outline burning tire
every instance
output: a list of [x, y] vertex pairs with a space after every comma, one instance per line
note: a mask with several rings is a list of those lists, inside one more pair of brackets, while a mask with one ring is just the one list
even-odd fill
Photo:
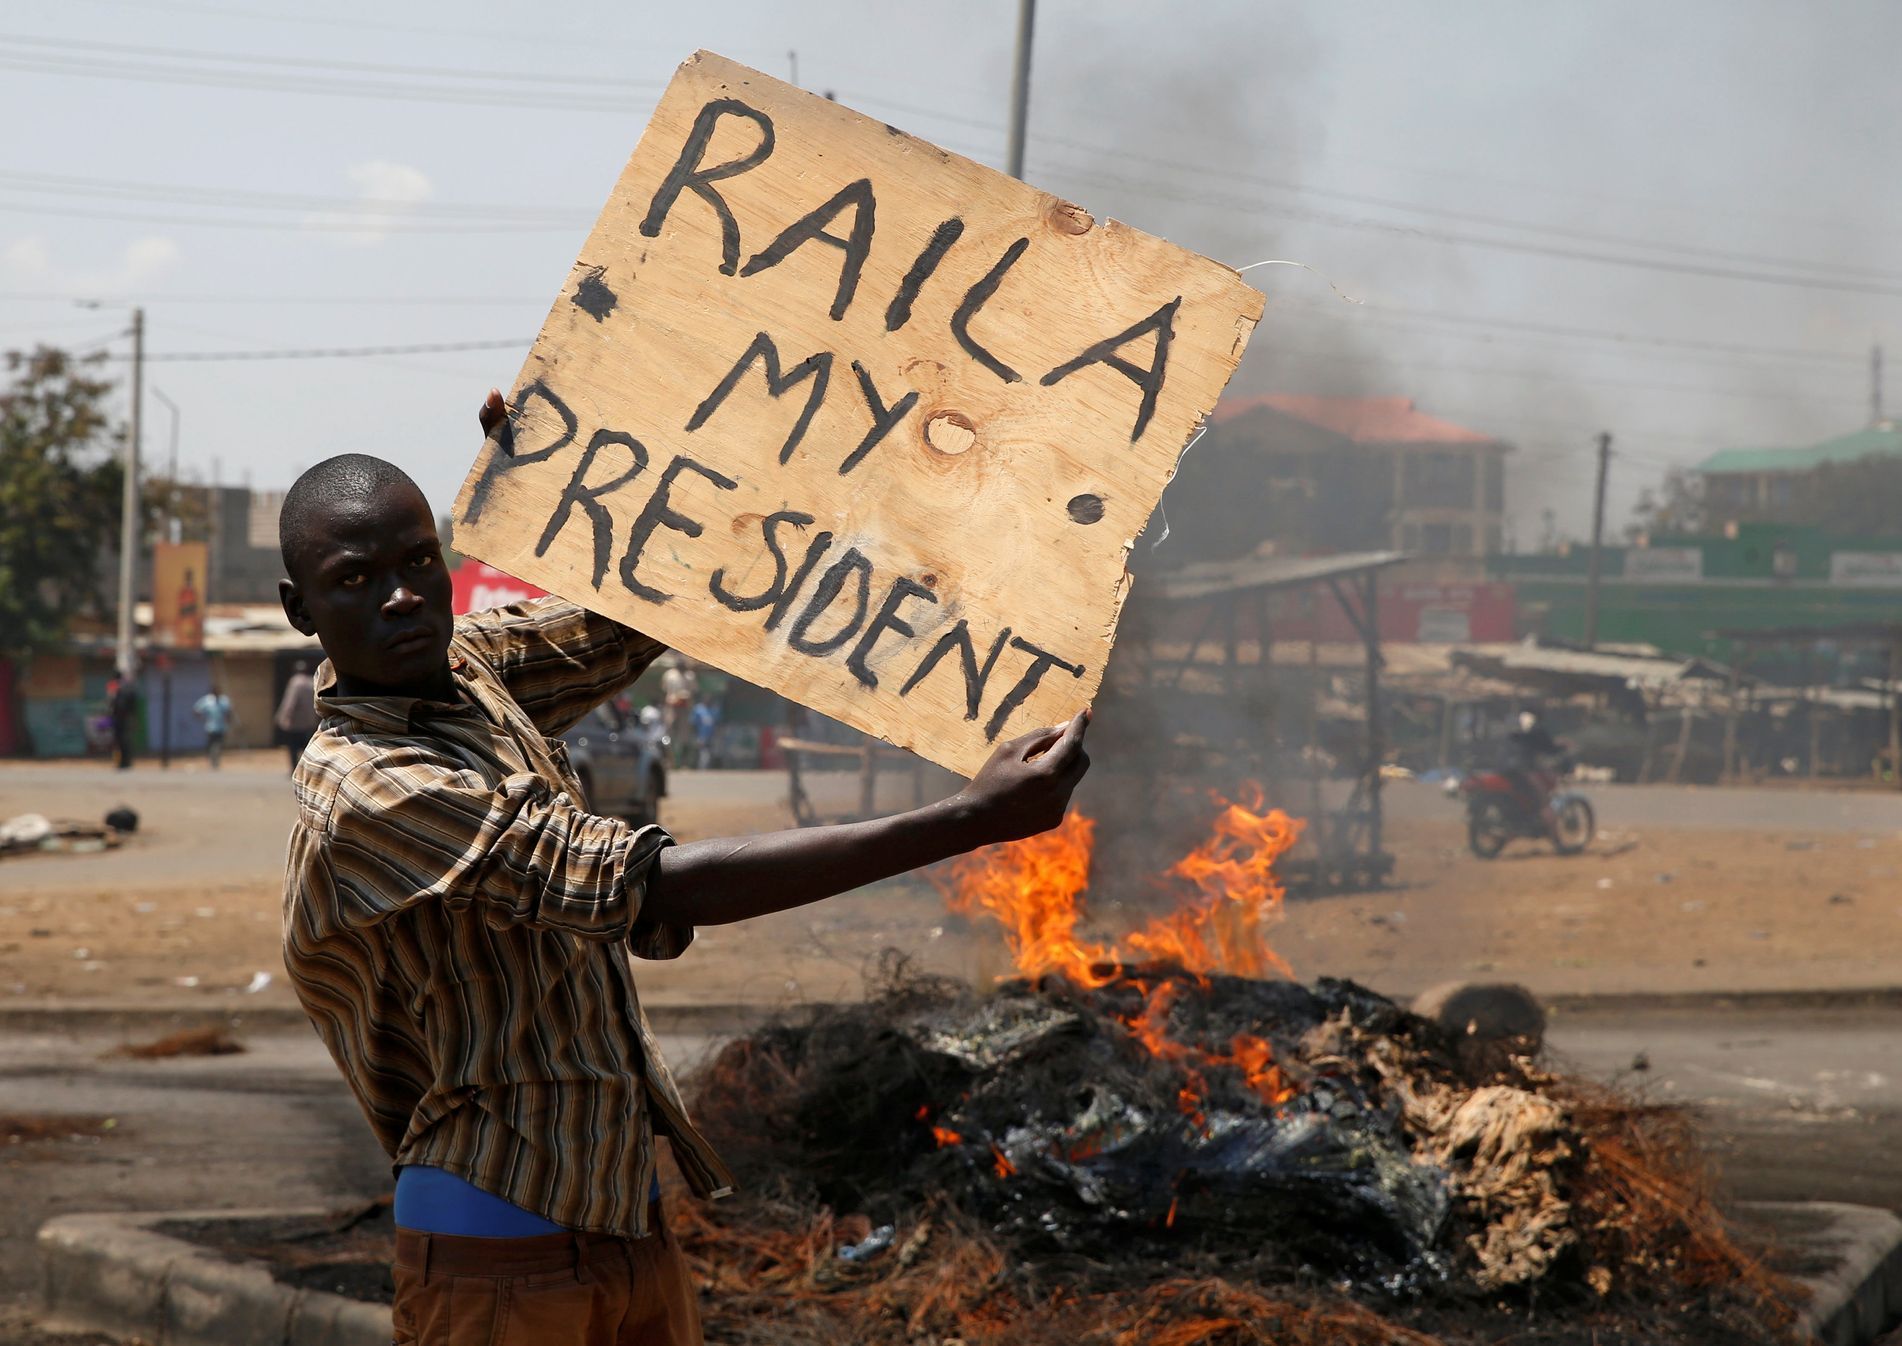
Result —
[[1490, 860], [1498, 856], [1514, 832], [1504, 808], [1497, 800], [1485, 799], [1475, 804], [1469, 816], [1469, 847], [1476, 857]]
[[1578, 796], [1570, 796], [1558, 802], [1553, 828], [1554, 847], [1560, 855], [1574, 855], [1583, 851], [1591, 842], [1595, 834], [1595, 814], [1588, 801]]

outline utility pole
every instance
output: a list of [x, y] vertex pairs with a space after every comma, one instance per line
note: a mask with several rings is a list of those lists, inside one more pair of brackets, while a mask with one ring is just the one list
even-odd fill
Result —
[[1587, 649], [1595, 649], [1597, 640], [1603, 528], [1607, 479], [1612, 437], [1608, 431], [1598, 434], [1598, 458], [1591, 547], [1589, 562], [1584, 633], [1584, 643]]
[[1879, 343], [1872, 346], [1871, 353], [1871, 424], [1878, 424], [1884, 419], [1883, 410], [1883, 388], [1882, 384], [1883, 366], [1883, 348]]
[[1007, 171], [1011, 176], [1021, 180], [1023, 176], [1029, 95], [1030, 68], [1035, 15], [1035, 0], [1020, 0], [1012, 81]]
[[795, 86], [799, 84], [798, 67], [798, 54], [796, 50], [789, 50], [787, 54], [790, 68], [790, 75], [789, 82]]
[[132, 373], [129, 422], [124, 463], [120, 541], [117, 640], [117, 658], [122, 676], [131, 677], [134, 671], [134, 627], [135, 579], [139, 537], [141, 421], [144, 318], [142, 306], [132, 308]]

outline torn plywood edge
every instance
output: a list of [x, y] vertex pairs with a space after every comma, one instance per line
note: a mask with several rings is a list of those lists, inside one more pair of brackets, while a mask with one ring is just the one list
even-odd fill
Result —
[[1067, 718], [1095, 695], [1128, 587], [1125, 560], [1188, 441], [1232, 374], [1264, 302], [1232, 269], [1130, 228], [725, 59], [702, 52], [681, 66], [592, 232], [513, 389], [511, 420], [482, 449], [456, 505], [457, 549], [641, 629], [685, 653], [971, 775], [999, 739]]

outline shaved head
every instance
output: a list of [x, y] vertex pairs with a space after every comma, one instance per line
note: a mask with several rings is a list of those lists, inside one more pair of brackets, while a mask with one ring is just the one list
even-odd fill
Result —
[[420, 498], [423, 494], [410, 477], [393, 463], [371, 455], [350, 452], [324, 460], [299, 476], [282, 501], [279, 525], [281, 557], [287, 573], [294, 581], [306, 574], [314, 548], [324, 542], [327, 532], [323, 522], [334, 508], [411, 492]]

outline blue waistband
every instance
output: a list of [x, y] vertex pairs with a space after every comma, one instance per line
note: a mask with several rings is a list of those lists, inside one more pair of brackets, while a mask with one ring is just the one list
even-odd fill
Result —
[[[405, 1165], [399, 1169], [395, 1188], [394, 1221], [398, 1227], [422, 1232], [471, 1237], [519, 1238], [567, 1232], [562, 1226], [486, 1191], [445, 1170], [425, 1165]], [[651, 1192], [652, 1200], [659, 1200], [659, 1181], [656, 1175]]]

